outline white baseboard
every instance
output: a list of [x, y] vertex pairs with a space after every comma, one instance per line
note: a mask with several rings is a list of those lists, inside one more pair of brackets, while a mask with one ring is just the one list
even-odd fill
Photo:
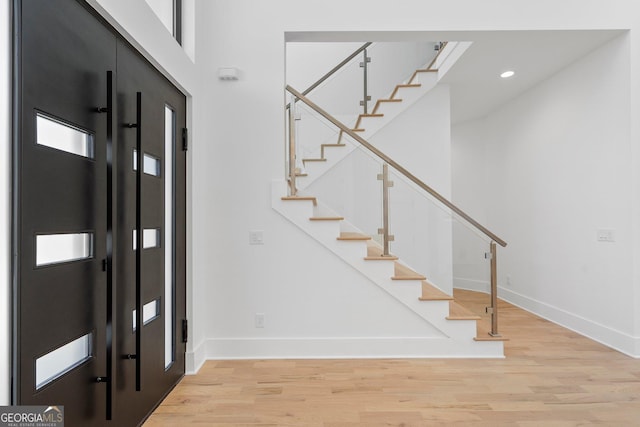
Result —
[[488, 293], [490, 292], [490, 283], [487, 281], [482, 281], [473, 279], [469, 279], [457, 277], [453, 277], [453, 289], [461, 289], [479, 292]]
[[352, 358], [503, 358], [503, 342], [478, 342], [471, 340], [467, 342], [446, 338], [432, 338], [412, 337], [350, 338], [215, 338], [207, 340], [206, 345], [207, 353], [206, 358], [211, 360], [230, 359], [329, 359]]
[[193, 375], [197, 374], [200, 369], [207, 359], [206, 348], [206, 340], [202, 340], [199, 344], [195, 346], [192, 352], [187, 352], [185, 356], [186, 357], [185, 364], [185, 370], [186, 375]]
[[640, 358], [640, 337], [634, 337], [625, 333], [600, 324], [562, 309], [526, 296], [503, 287], [499, 287], [498, 294], [500, 298], [512, 304], [535, 314], [543, 318], [623, 353], [634, 358]]

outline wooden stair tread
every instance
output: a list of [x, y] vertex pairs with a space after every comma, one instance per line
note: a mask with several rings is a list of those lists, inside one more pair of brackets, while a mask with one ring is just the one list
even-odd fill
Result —
[[337, 240], [358, 241], [364, 241], [371, 240], [371, 237], [360, 233], [354, 232], [341, 232], [339, 238], [338, 236]]
[[312, 221], [340, 221], [344, 220], [344, 217], [339, 217], [335, 216], [337, 217], [314, 217], [308, 218]]
[[481, 317], [473, 313], [461, 305], [454, 301], [449, 301], [449, 316], [446, 317], [446, 319], [451, 320], [481, 320]]
[[321, 158], [325, 159], [325, 148], [330, 147], [343, 147], [346, 145], [342, 143], [337, 142], [339, 143], [329, 144], [321, 144]]
[[310, 196], [284, 196], [286, 197], [281, 197], [281, 200], [286, 201], [312, 201], [314, 206], [317, 206], [317, 201], [316, 197]]
[[[477, 322], [477, 336], [473, 339], [476, 341], [509, 341], [509, 338], [502, 336], [492, 336], [489, 334], [490, 330], [490, 323], [481, 322]], [[489, 318], [484, 320], [491, 320]]]
[[400, 259], [396, 256], [392, 255], [385, 256], [381, 255], [377, 256], [368, 256], [364, 258], [364, 260], [371, 261], [394, 261]]
[[361, 128], [353, 128], [355, 129], [351, 129], [351, 131], [356, 132], [365, 132], [365, 129]]
[[426, 280], [426, 277], [397, 262], [396, 261], [394, 268], [394, 275], [391, 280]]
[[398, 257], [392, 255], [384, 256], [383, 254], [384, 250], [382, 246], [377, 242], [373, 240], [367, 241], [367, 256], [363, 259], [368, 260], [398, 260]]
[[418, 69], [413, 73], [411, 78], [409, 79], [409, 83], [412, 83], [415, 78], [419, 73], [436, 72], [438, 71], [434, 69]]
[[309, 175], [306, 173], [296, 173], [295, 176], [298, 177], [306, 177]]
[[382, 103], [389, 102], [402, 102], [402, 99], [378, 99], [376, 102], [376, 103], [372, 112], [373, 113], [375, 114]]
[[399, 89], [404, 88], [416, 88], [421, 87], [421, 84], [399, 84], [398, 86], [397, 84], [390, 98], [393, 99], [399, 90]]
[[327, 160], [324, 158], [307, 158], [309, 159], [304, 159], [301, 161], [306, 162], [324, 162]]
[[373, 113], [365, 114], [360, 114], [356, 122], [355, 128], [359, 128], [360, 125], [363, 118], [376, 117], [383, 117], [384, 115], [380, 113], [371, 112]]
[[447, 294], [426, 281], [422, 281], [422, 296], [418, 298], [421, 301], [428, 301], [449, 300], [453, 300], [453, 297]]

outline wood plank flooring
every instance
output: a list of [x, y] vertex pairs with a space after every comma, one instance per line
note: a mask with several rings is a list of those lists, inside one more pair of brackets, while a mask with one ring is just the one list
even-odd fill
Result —
[[[472, 426], [636, 426], [640, 425], [640, 362], [501, 301], [500, 331], [511, 340], [504, 342], [506, 359], [282, 360], [208, 361], [197, 375], [185, 377], [145, 423], [144, 427], [197, 425], [204, 426], [314, 426], [331, 427], [432, 426], [449, 425]], [[479, 314], [489, 299], [486, 295], [465, 291], [455, 291], [455, 299]]]

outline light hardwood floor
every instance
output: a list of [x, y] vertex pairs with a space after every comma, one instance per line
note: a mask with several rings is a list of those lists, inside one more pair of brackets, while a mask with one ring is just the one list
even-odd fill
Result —
[[[185, 377], [148, 420], [144, 427], [193, 425], [208, 426], [316, 426], [333, 427], [364, 426], [427, 426], [450, 425], [473, 426], [575, 426], [583, 425], [640, 426], [640, 362], [501, 301], [501, 332], [511, 339], [505, 343], [506, 359], [465, 359], [303, 360], [208, 361], [197, 375]], [[474, 292], [456, 291], [455, 297], [469, 308], [481, 310], [487, 297]]]

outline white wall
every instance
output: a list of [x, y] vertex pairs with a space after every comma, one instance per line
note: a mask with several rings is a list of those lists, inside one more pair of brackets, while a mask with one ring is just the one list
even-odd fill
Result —
[[[496, 111], [484, 120], [457, 126], [454, 132], [454, 200], [485, 217], [490, 227], [509, 242], [509, 247], [500, 251], [499, 264], [500, 293], [506, 299], [548, 318], [628, 353], [634, 354], [634, 328], [633, 243], [631, 239], [633, 224], [631, 195], [633, 191], [629, 108], [630, 90], [629, 35], [625, 34], [595, 51]], [[616, 242], [597, 242], [598, 229], [614, 229]]]
[[[485, 142], [487, 138], [486, 124], [485, 120], [477, 120], [456, 125], [451, 128], [452, 192], [453, 201], [479, 223], [488, 226], [487, 214], [486, 209], [488, 202], [486, 195], [489, 187], [488, 178], [489, 169]], [[489, 251], [489, 241], [461, 223], [456, 223], [453, 228], [453, 287], [484, 292], [490, 292], [490, 266], [488, 260], [484, 258], [484, 253]], [[499, 269], [502, 269], [502, 261], [499, 254]]]
[[[250, 329], [254, 310], [281, 313], [297, 322], [293, 315], [301, 305], [314, 312], [314, 302], [299, 295], [284, 296], [283, 291], [302, 278], [291, 276], [288, 265], [298, 252], [295, 246], [278, 246], [278, 257], [270, 251], [257, 252], [248, 243], [248, 231], [255, 229], [263, 230], [270, 240], [287, 241], [293, 238], [286, 227], [279, 226], [276, 214], [271, 210], [268, 196], [269, 180], [283, 176], [284, 134], [285, 38], [303, 40], [306, 36], [323, 39], [316, 31], [327, 32], [324, 40], [361, 41], [365, 38], [382, 40], [391, 35], [398, 37], [428, 36], [431, 40], [473, 40], [472, 34], [463, 31], [625, 28], [639, 28], [637, 5], [629, 0], [584, 2], [573, 0], [560, 3], [549, 0], [536, 2], [493, 0], [480, 3], [468, 0], [445, 2], [421, 2], [406, 0], [390, 4], [381, 0], [340, 2], [333, 0], [298, 2], [291, 0], [260, 2], [245, 0], [220, 0], [201, 3], [200, 19], [210, 19], [213, 24], [198, 27], [198, 58], [202, 73], [201, 92], [203, 102], [195, 106], [206, 111], [207, 123], [201, 123], [200, 132], [208, 137], [193, 165], [195, 181], [204, 188], [197, 190], [198, 223], [194, 225], [194, 252], [203, 262], [194, 259], [194, 279], [203, 289], [209, 309], [206, 336], [214, 338], [240, 320], [244, 326], [242, 330], [234, 329], [237, 336], [252, 337], [257, 331]], [[640, 274], [636, 266], [633, 278], [628, 273], [640, 257], [630, 257], [640, 246], [640, 227], [633, 228], [634, 247], [626, 246], [625, 260], [626, 282], [621, 285], [622, 294], [631, 298], [635, 292], [636, 308], [640, 308], [640, 292], [635, 291]], [[237, 66], [242, 72], [241, 81], [228, 83], [205, 78], [223, 66]], [[634, 83], [631, 94], [632, 115], [640, 114], [640, 87]], [[638, 74], [639, 40], [632, 35], [633, 55], [631, 73]], [[321, 333], [329, 336], [340, 327], [329, 318]], [[640, 166], [635, 142], [632, 151], [628, 150], [635, 168]], [[338, 278], [330, 271], [317, 271], [326, 282]], [[635, 211], [640, 205], [639, 191], [631, 192]], [[280, 299], [258, 300], [264, 293], [283, 295]], [[221, 313], [233, 312], [242, 318], [221, 318]], [[273, 336], [286, 335], [287, 329], [269, 331]], [[499, 255], [506, 259], [506, 252], [518, 246], [517, 241]], [[640, 133], [634, 126], [631, 140], [637, 141]], [[591, 307], [583, 307], [582, 314], [591, 316]], [[632, 185], [637, 191], [638, 177], [634, 176]], [[446, 30], [457, 29], [456, 38]], [[636, 326], [640, 326], [640, 316], [636, 317]], [[621, 232], [624, 224], [615, 224]]]
[[0, 347], [0, 399], [0, 405], [10, 405], [10, 362], [11, 340], [11, 259], [10, 255], [11, 239], [11, 151], [11, 27], [11, 2], [3, 2], [0, 6], [0, 35], [0, 139], [5, 142], [0, 145], [0, 265]]

